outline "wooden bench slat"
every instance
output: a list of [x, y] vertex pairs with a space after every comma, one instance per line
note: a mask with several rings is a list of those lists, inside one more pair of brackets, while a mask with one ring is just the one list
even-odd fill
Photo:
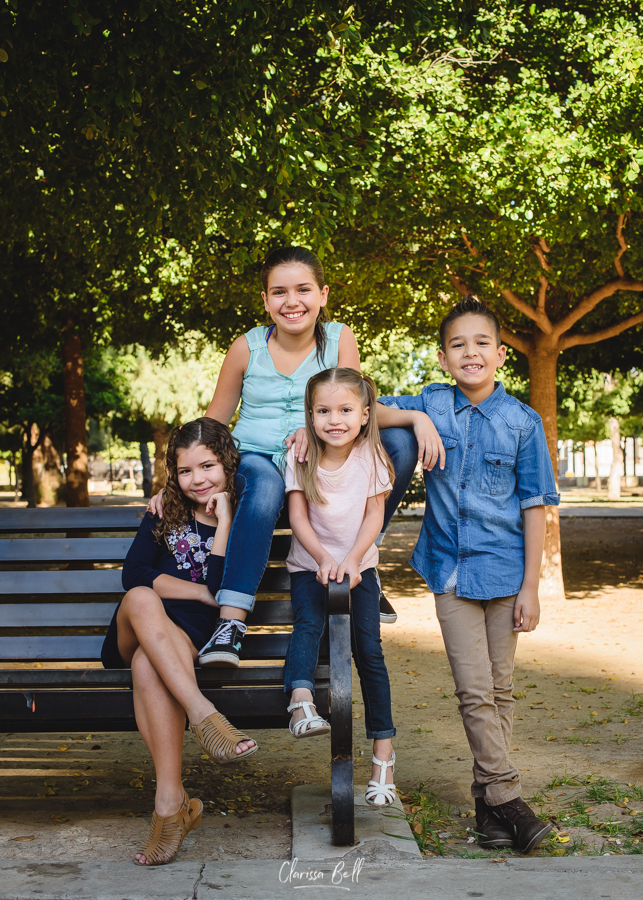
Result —
[[[0, 687], [11, 688], [22, 690], [32, 689], [100, 687], [118, 686], [123, 687], [131, 687], [131, 671], [127, 669], [105, 669], [101, 668], [77, 669], [46, 669], [0, 670]], [[283, 684], [283, 666], [244, 665], [236, 669], [196, 668], [197, 679], [200, 685], [221, 686], [231, 684]], [[319, 665], [315, 672], [316, 683], [329, 682], [329, 665]]]
[[[21, 720], [73, 718], [84, 719], [91, 717], [105, 719], [113, 718], [134, 717], [133, 696], [131, 690], [115, 689], [94, 689], [90, 690], [58, 690], [19, 692], [0, 692], [0, 703], [3, 709], [3, 717]], [[284, 716], [287, 722], [289, 718], [286, 709], [289, 702], [285, 693], [270, 687], [241, 686], [230, 688], [206, 688], [204, 693], [224, 715], [231, 716], [243, 709], [243, 715]], [[320, 714], [324, 715], [322, 697], [315, 696]]]
[[[105, 603], [20, 603], [0, 605], [0, 627], [12, 628], [69, 627], [95, 627], [108, 625], [118, 604], [113, 601]], [[289, 625], [294, 623], [294, 613], [289, 600], [259, 600], [247, 620], [248, 625]]]
[[[109, 538], [101, 538], [65, 539], [53, 538], [47, 539], [13, 538], [0, 541], [0, 563], [17, 562], [27, 563], [84, 561], [107, 562], [123, 562], [134, 538], [113, 537]], [[291, 535], [274, 535], [269, 559], [278, 561], [285, 560], [290, 549]]]
[[0, 533], [48, 533], [78, 531], [85, 532], [136, 531], [141, 523], [138, 514], [144, 510], [145, 506], [105, 506], [107, 507], [71, 508], [47, 508], [4, 510], [0, 518]]
[[[62, 660], [87, 661], [100, 659], [100, 653], [104, 637], [100, 635], [50, 635], [46, 636], [32, 636], [0, 637], [0, 659], [8, 661], [43, 660]], [[243, 640], [243, 658], [248, 660], [261, 659], [284, 659], [291, 634], [256, 634], [248, 633]]]
[[[0, 595], [88, 594], [105, 593], [123, 594], [122, 569], [84, 570], [22, 571], [8, 571], [0, 572]], [[290, 577], [285, 567], [269, 567], [265, 572], [259, 587], [260, 592], [285, 592], [290, 590]]]
[[123, 538], [118, 538], [48, 539], [13, 538], [0, 541], [0, 562], [23, 562], [27, 563], [85, 561], [108, 562], [122, 562], [126, 555], [134, 539], [133, 537]]
[[112, 593], [122, 595], [123, 591], [121, 579], [122, 573], [120, 569], [82, 570], [28, 571], [0, 572], [0, 594], [15, 595], [29, 594], [31, 595]]

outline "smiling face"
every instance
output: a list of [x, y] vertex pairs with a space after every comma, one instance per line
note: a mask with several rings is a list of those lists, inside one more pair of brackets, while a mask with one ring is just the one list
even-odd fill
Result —
[[493, 392], [495, 373], [498, 367], [504, 364], [506, 356], [506, 347], [502, 345], [498, 346], [490, 322], [485, 316], [476, 314], [466, 314], [456, 319], [451, 325], [446, 336], [446, 348], [438, 350], [438, 359], [443, 370], [450, 373], [463, 393], [473, 402], [479, 403]]
[[370, 407], [364, 407], [354, 392], [340, 384], [329, 383], [319, 386], [315, 392], [312, 413], [313, 426], [316, 434], [327, 446], [339, 448], [355, 441], [359, 435], [362, 427], [369, 421]]
[[306, 265], [299, 263], [276, 266], [269, 274], [267, 291], [262, 292], [265, 308], [279, 329], [292, 334], [298, 334], [309, 328], [314, 328], [320, 309], [326, 305], [328, 296], [328, 286], [321, 287], [316, 283], [312, 270]]
[[213, 451], [201, 444], [195, 444], [188, 448], [179, 450], [176, 455], [178, 484], [183, 493], [200, 507], [205, 507], [210, 496], [226, 491], [226, 476], [224, 468]]

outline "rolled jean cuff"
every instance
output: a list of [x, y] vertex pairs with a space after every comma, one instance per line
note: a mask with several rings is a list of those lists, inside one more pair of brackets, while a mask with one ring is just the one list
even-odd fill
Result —
[[224, 605], [234, 607], [248, 611], [252, 611], [255, 603], [255, 597], [252, 595], [234, 591], [227, 589], [222, 589], [217, 592], [216, 599], [217, 603], [220, 607]]
[[386, 532], [382, 532], [375, 538], [374, 543], [377, 547], [381, 546]]
[[495, 806], [506, 803], [521, 797], [522, 791], [520, 783], [505, 784], [499, 783], [486, 785], [485, 794], [485, 801], [488, 806]]
[[385, 731], [376, 732], [372, 732], [367, 729], [366, 732], [367, 739], [372, 740], [382, 740], [392, 738], [396, 735], [396, 729], [392, 728]]
[[310, 690], [314, 697], [315, 691], [315, 684], [308, 681], [302, 680], [291, 681], [289, 684], [284, 683], [284, 692], [289, 693], [296, 689], [301, 689], [301, 688]]

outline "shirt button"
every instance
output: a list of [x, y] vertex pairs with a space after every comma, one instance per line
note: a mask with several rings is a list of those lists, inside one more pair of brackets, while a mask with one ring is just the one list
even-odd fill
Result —
[[500, 460], [496, 460], [495, 465], [498, 466], [500, 465]]
[[466, 484], [462, 483], [461, 486], [462, 489], [465, 489], [466, 488]]
[[473, 444], [469, 444], [468, 447], [470, 449], [474, 448], [473, 447]]

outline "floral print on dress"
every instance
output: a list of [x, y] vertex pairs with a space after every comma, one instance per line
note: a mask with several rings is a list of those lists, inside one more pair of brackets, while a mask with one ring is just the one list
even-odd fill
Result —
[[189, 524], [180, 529], [173, 530], [167, 538], [168, 543], [177, 563], [177, 569], [190, 570], [191, 581], [195, 582], [201, 579], [205, 582], [207, 577], [207, 559], [213, 545], [213, 537], [209, 537], [207, 541], [203, 541], [198, 533], [194, 533]]

